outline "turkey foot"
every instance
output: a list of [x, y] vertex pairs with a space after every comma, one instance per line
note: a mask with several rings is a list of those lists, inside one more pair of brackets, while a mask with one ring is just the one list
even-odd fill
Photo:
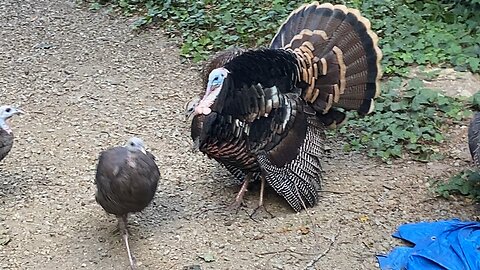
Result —
[[261, 179], [260, 194], [259, 201], [258, 205], [252, 213], [251, 215], [250, 213], [250, 218], [255, 221], [258, 222], [254, 217], [259, 209], [263, 208], [264, 211], [269, 214], [271, 218], [274, 218], [275, 216], [267, 210], [264, 204], [263, 198], [265, 186], [265, 179], [262, 175]]
[[246, 176], [241, 188], [236, 197], [234, 202], [227, 208], [231, 210], [236, 210], [236, 212], [237, 214], [240, 208], [243, 204], [243, 198], [247, 190], [248, 185], [252, 175], [252, 173], [248, 173]]
[[[111, 234], [114, 235], [119, 235], [123, 232], [123, 228], [121, 227], [124, 226], [120, 224], [120, 218], [122, 217], [117, 217], [118, 221], [117, 225], [112, 231], [111, 229]], [[130, 229], [125, 224], [125, 228], [129, 234], [131, 234]]]
[[131, 270], [135, 270], [136, 269], [135, 265], [135, 261], [136, 261], [130, 250], [128, 239], [129, 231], [127, 225], [127, 215], [122, 215], [124, 216], [118, 217], [118, 225], [119, 229], [122, 234], [123, 239], [125, 243], [129, 260]]

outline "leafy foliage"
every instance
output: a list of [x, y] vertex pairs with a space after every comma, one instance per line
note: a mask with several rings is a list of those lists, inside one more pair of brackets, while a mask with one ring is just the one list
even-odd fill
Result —
[[204, 60], [214, 51], [222, 50], [233, 45], [238, 45], [246, 47], [256, 47], [268, 44], [281, 23], [293, 9], [298, 7], [298, 1], [286, 1], [282, 0], [268, 1], [239, 0], [235, 1], [191, 1], [187, 0], [167, 1], [149, 1], [145, 3], [147, 14], [133, 24], [135, 28], [150, 23], [155, 19], [160, 19], [166, 28], [168, 34], [173, 36], [180, 35], [184, 41], [181, 50], [181, 54], [186, 57], [191, 58], [195, 61]]
[[475, 72], [480, 72], [480, 6], [468, 1], [446, 1], [442, 2], [434, 0], [421, 1], [407, 0], [400, 1], [394, 0], [381, 0], [377, 1], [366, 0], [353, 2], [360, 2], [356, 5], [372, 22], [372, 26], [379, 34], [384, 55], [383, 65], [387, 74], [404, 74], [407, 70], [407, 66], [413, 64], [427, 65], [425, 64], [442, 65], [448, 62], [460, 70], [470, 69]]
[[465, 102], [445, 96], [436, 91], [425, 88], [420, 80], [414, 79], [406, 83], [400, 78], [396, 77], [383, 84], [382, 96], [376, 102], [376, 113], [362, 118], [352, 114], [346, 125], [340, 128], [338, 132], [348, 138], [349, 142], [345, 147], [346, 151], [368, 149], [368, 156], [378, 157], [387, 162], [394, 158], [402, 157], [407, 151], [415, 160], [425, 161], [441, 157], [433, 148], [444, 141], [442, 130], [453, 121], [459, 121], [472, 113], [465, 109]]
[[480, 91], [477, 91], [471, 98], [470, 103], [471, 101], [472, 106], [476, 111], [480, 111]]
[[440, 184], [437, 186], [435, 191], [440, 195], [448, 199], [451, 195], [463, 195], [469, 197], [478, 201], [480, 201], [480, 175], [478, 171], [474, 170], [465, 170], [453, 176], [445, 183]]
[[[338, 0], [333, 2], [344, 4], [358, 9], [372, 21], [372, 27], [381, 37], [380, 44], [384, 53], [383, 65], [386, 74], [406, 74], [408, 65], [414, 64], [425, 65], [429, 64], [440, 65], [448, 63], [462, 70], [469, 69], [475, 72], [480, 72], [480, 7], [479, 0], [447, 1], [429, 0], [425, 1], [403, 0]], [[92, 9], [98, 9], [100, 4], [112, 3], [128, 14], [139, 12], [144, 15], [134, 23], [134, 27], [139, 27], [159, 20], [170, 36], [180, 36], [183, 40], [181, 51], [183, 56], [199, 61], [207, 58], [212, 52], [224, 49], [232, 45], [248, 47], [266, 46], [281, 23], [287, 18], [288, 14], [302, 3], [312, 1], [302, 0], [293, 1], [285, 0], [262, 1], [248, 0], [234, 0], [230, 1], [210, 0], [197, 1], [186, 0], [102, 0], [92, 4]]]

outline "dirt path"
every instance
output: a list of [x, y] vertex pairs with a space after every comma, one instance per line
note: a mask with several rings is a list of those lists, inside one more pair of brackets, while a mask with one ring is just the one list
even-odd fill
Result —
[[[445, 176], [469, 165], [465, 142], [466, 127], [459, 127], [452, 132], [448, 158], [440, 162], [424, 163], [406, 162], [389, 165], [378, 163], [359, 154], [346, 154], [341, 151], [341, 143], [327, 142], [332, 149], [324, 158], [325, 187], [320, 204], [308, 212], [296, 214], [271, 191], [267, 196], [266, 205], [275, 218], [260, 215], [258, 223], [248, 217], [257, 201], [258, 190], [247, 195], [247, 208], [236, 214], [223, 208], [231, 202], [239, 188], [230, 184], [231, 177], [211, 161], [199, 154], [191, 154], [188, 124], [182, 119], [183, 104], [200, 88], [197, 74], [190, 66], [181, 63], [176, 46], [154, 29], [135, 34], [131, 32], [126, 19], [78, 9], [73, 2], [55, 0], [4, 0], [0, 9], [0, 103], [15, 103], [31, 113], [13, 120], [16, 142], [11, 153], [0, 165], [0, 239], [10, 239], [7, 245], [0, 245], [0, 269], [127, 269], [128, 262], [120, 236], [111, 233], [115, 226], [115, 217], [106, 215], [95, 202], [93, 181], [96, 161], [99, 152], [109, 146], [121, 144], [133, 134], [140, 134], [152, 152], [158, 156], [162, 177], [154, 203], [142, 213], [131, 217], [132, 238], [131, 245], [140, 269], [179, 269], [191, 265], [201, 265], [202, 269], [302, 269], [319, 254], [326, 254], [316, 263], [317, 269], [376, 269], [375, 254], [386, 251], [397, 244], [390, 236], [397, 226], [405, 222], [456, 217], [474, 219], [475, 211], [470, 202], [435, 199], [429, 190], [429, 177]], [[201, 256], [208, 260], [212, 254], [214, 262], [206, 262]]]

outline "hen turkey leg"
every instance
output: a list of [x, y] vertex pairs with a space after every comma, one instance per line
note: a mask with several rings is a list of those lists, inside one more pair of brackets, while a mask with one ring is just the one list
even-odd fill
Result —
[[121, 234], [122, 232], [123, 239], [125, 243], [129, 260], [130, 264], [130, 268], [131, 270], [135, 270], [135, 260], [131, 253], [128, 241], [128, 236], [127, 219], [127, 215], [123, 215], [118, 217], [118, 223]]
[[252, 173], [248, 173], [245, 177], [244, 181], [241, 188], [236, 197], [234, 202], [231, 204], [229, 208], [232, 209], [237, 209], [237, 211], [243, 202], [243, 198], [247, 190], [248, 185], [252, 176]]

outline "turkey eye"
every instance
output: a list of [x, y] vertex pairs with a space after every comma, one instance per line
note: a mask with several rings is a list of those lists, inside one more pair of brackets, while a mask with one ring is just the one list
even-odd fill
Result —
[[11, 112], [11, 108], [7, 108], [6, 111], [7, 113]]
[[135, 146], [135, 145], [132, 141], [130, 144], [131, 146]]

